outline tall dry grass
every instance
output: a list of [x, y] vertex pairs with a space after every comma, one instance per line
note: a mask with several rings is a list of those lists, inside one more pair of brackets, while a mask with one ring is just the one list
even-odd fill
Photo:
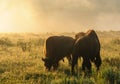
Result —
[[[101, 45], [101, 49], [102, 65], [99, 72], [97, 73], [93, 64], [92, 70], [92, 74], [86, 74], [81, 71], [81, 61], [79, 61], [79, 67], [78, 72], [74, 75], [75, 76], [71, 75], [70, 68], [71, 68], [68, 64], [66, 58], [64, 63], [62, 60], [58, 69], [59, 70], [48, 72], [49, 71], [45, 71], [44, 65], [41, 59], [43, 56], [44, 58], [43, 50], [43, 46], [46, 38], [52, 35], [57, 35], [57, 34], [48, 33], [46, 34], [31, 34], [33, 33], [25, 34], [26, 33], [20, 34], [0, 34], [0, 84], [120, 84], [120, 53], [119, 48], [120, 50], [120, 33], [119, 31], [117, 32], [112, 31], [108, 32], [99, 32], [101, 31], [97, 32], [97, 33], [99, 37]], [[62, 33], [58, 35], [65, 35], [66, 35], [74, 37], [74, 34], [76, 33]]]

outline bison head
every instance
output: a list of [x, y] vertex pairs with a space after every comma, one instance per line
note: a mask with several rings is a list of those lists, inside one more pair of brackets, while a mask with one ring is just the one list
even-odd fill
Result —
[[50, 59], [48, 58], [42, 58], [42, 61], [44, 61], [44, 66], [47, 68], [45, 69], [50, 71], [52, 65]]
[[78, 39], [86, 35], [85, 34], [84, 32], [80, 32], [75, 35], [75, 39]]

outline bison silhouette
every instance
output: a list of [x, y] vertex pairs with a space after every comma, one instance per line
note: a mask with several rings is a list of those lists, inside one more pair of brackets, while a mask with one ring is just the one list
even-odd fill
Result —
[[58, 68], [59, 62], [61, 59], [62, 61], [64, 57], [67, 57], [69, 61], [71, 61], [71, 57], [73, 46], [75, 41], [72, 37], [66, 36], [53, 36], [49, 37], [46, 41], [46, 42], [45, 46], [46, 44], [45, 49], [45, 58], [42, 58], [43, 62], [44, 60], [44, 65], [48, 71], [49, 70], [51, 69], [52, 66], [54, 70]]
[[[74, 67], [77, 63], [78, 59], [78, 57], [82, 57], [83, 58], [82, 69], [84, 71], [88, 70], [86, 71], [91, 72], [91, 62], [94, 62], [96, 67], [97, 67], [97, 69], [98, 71], [101, 64], [100, 49], [100, 43], [97, 35], [95, 31], [93, 30], [89, 30], [85, 33], [79, 33], [75, 35], [76, 39], [76, 40], [73, 47], [72, 55], [73, 59], [72, 60], [72, 64], [71, 69], [73, 74], [74, 72]], [[82, 38], [81, 36], [82, 34]]]

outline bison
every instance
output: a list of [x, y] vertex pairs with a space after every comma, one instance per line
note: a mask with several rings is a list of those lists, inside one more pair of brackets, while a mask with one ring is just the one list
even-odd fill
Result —
[[85, 34], [84, 32], [80, 32], [76, 34], [75, 37], [76, 41], [78, 38], [81, 38], [86, 35]]
[[49, 37], [46, 41], [45, 52], [46, 50], [45, 54], [45, 58], [42, 58], [43, 62], [44, 60], [44, 64], [46, 68], [46, 69], [50, 70], [52, 66], [54, 68], [52, 69], [57, 69], [59, 64], [59, 61], [63, 59], [65, 57], [66, 57], [70, 60], [68, 61], [71, 61], [71, 57], [73, 46], [75, 41], [72, 37], [64, 36], [53, 36]]
[[96, 67], [97, 67], [97, 69], [98, 71], [101, 64], [100, 49], [100, 43], [97, 35], [95, 31], [94, 30], [90, 30], [86, 32], [84, 35], [84, 32], [82, 37], [78, 37], [80, 36], [78, 35], [82, 33], [78, 33], [77, 36], [78, 36], [77, 39], [74, 44], [72, 54], [73, 59], [72, 60], [72, 64], [71, 69], [73, 74], [74, 72], [74, 67], [77, 63], [78, 59], [78, 57], [82, 57], [83, 58], [82, 69], [84, 72], [87, 68], [88, 72], [91, 72], [91, 62], [94, 62]]

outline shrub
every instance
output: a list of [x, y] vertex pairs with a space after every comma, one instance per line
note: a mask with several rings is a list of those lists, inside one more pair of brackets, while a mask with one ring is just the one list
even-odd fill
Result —
[[120, 71], [119, 71], [117, 72], [116, 73], [116, 77], [115, 78], [116, 84], [120, 84]]
[[29, 42], [27, 42], [20, 40], [18, 41], [17, 42], [17, 46], [21, 47], [23, 52], [28, 51], [29, 51], [30, 53], [32, 44], [29, 40]]
[[103, 78], [110, 84], [114, 84], [115, 80], [115, 73], [112, 68], [108, 67], [104, 69], [102, 73], [102, 78]]
[[0, 45], [5, 46], [13, 46], [13, 44], [11, 40], [7, 38], [0, 38]]
[[110, 66], [115, 67], [118, 69], [120, 68], [120, 59], [118, 58], [108, 58], [110, 59], [106, 58], [105, 57], [104, 62], [105, 62], [109, 64]]
[[113, 44], [118, 44], [119, 45], [120, 43], [120, 39], [115, 39], [110, 42]]

